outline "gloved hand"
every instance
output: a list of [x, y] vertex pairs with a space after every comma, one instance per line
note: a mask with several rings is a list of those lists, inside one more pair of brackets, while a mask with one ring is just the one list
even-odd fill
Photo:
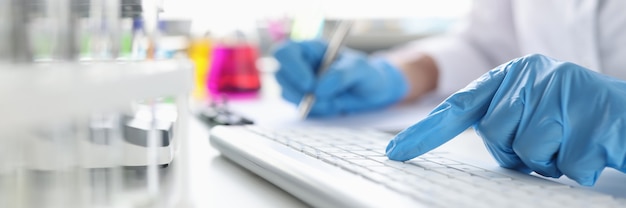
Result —
[[405, 161], [427, 152], [448, 141], [472, 125], [476, 131], [482, 138], [487, 148], [501, 166], [529, 173], [533, 171], [544, 176], [557, 178], [563, 174], [583, 185], [592, 186], [604, 168], [611, 167], [626, 172], [626, 82], [593, 72], [575, 64], [556, 61], [541, 55], [529, 55], [504, 64], [492, 70], [448, 98], [437, 107], [423, 120], [401, 132], [392, 139], [386, 149], [387, 156], [393, 160]]
[[282, 88], [282, 97], [291, 103], [298, 104], [306, 94], [313, 93], [316, 100], [309, 114], [311, 116], [328, 116], [370, 110], [388, 106], [401, 100], [408, 93], [408, 84], [401, 72], [382, 58], [368, 58], [366, 55], [353, 50], [344, 50], [340, 52], [337, 58], [323, 75], [317, 77], [317, 71], [320, 65], [327, 46], [326, 42], [318, 41], [293, 42], [289, 41], [276, 48], [274, 55], [281, 65], [275, 77]]

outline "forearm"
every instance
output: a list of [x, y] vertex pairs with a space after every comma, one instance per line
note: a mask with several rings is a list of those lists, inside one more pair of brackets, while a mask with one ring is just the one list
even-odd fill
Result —
[[422, 96], [436, 89], [437, 87], [439, 75], [439, 71], [433, 58], [426, 54], [418, 54], [420, 55], [410, 57], [404, 56], [387, 56], [392, 65], [398, 67], [405, 77], [408, 82], [409, 87], [409, 91], [403, 100], [403, 102], [408, 102], [417, 100]]

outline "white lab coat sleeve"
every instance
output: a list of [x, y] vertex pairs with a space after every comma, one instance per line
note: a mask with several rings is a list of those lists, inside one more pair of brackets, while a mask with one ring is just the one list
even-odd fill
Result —
[[464, 87], [470, 82], [494, 67], [516, 57], [520, 56], [514, 29], [511, 2], [507, 0], [474, 0], [472, 7], [467, 17], [463, 20], [452, 30], [446, 34], [416, 41], [398, 49], [391, 54], [401, 54], [408, 57], [424, 53], [430, 55], [435, 61], [439, 70], [438, 93], [450, 94]]

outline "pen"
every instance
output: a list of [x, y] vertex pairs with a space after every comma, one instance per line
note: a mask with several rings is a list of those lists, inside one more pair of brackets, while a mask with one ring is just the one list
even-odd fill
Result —
[[[318, 78], [326, 72], [328, 68], [337, 56], [338, 52], [344, 41], [349, 32], [352, 25], [353, 21], [347, 20], [341, 20], [338, 24], [332, 34], [333, 34], [329, 41], [328, 46], [325, 52], [319, 69], [317, 75]], [[298, 106], [298, 111], [301, 118], [304, 119], [307, 117], [315, 101], [315, 96], [311, 93], [305, 95], [301, 101]]]

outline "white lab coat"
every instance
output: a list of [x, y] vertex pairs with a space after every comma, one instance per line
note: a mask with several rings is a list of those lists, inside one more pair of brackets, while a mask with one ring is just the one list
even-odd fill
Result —
[[573, 62], [591, 69], [622, 79], [626, 79], [626, 0], [475, 0], [471, 11], [468, 16], [458, 28], [449, 34], [415, 42], [402, 50], [406, 54], [425, 52], [434, 58], [440, 70], [439, 91], [446, 93], [451, 93], [463, 87], [487, 71], [514, 58], [533, 53], [540, 53], [560, 60]]

